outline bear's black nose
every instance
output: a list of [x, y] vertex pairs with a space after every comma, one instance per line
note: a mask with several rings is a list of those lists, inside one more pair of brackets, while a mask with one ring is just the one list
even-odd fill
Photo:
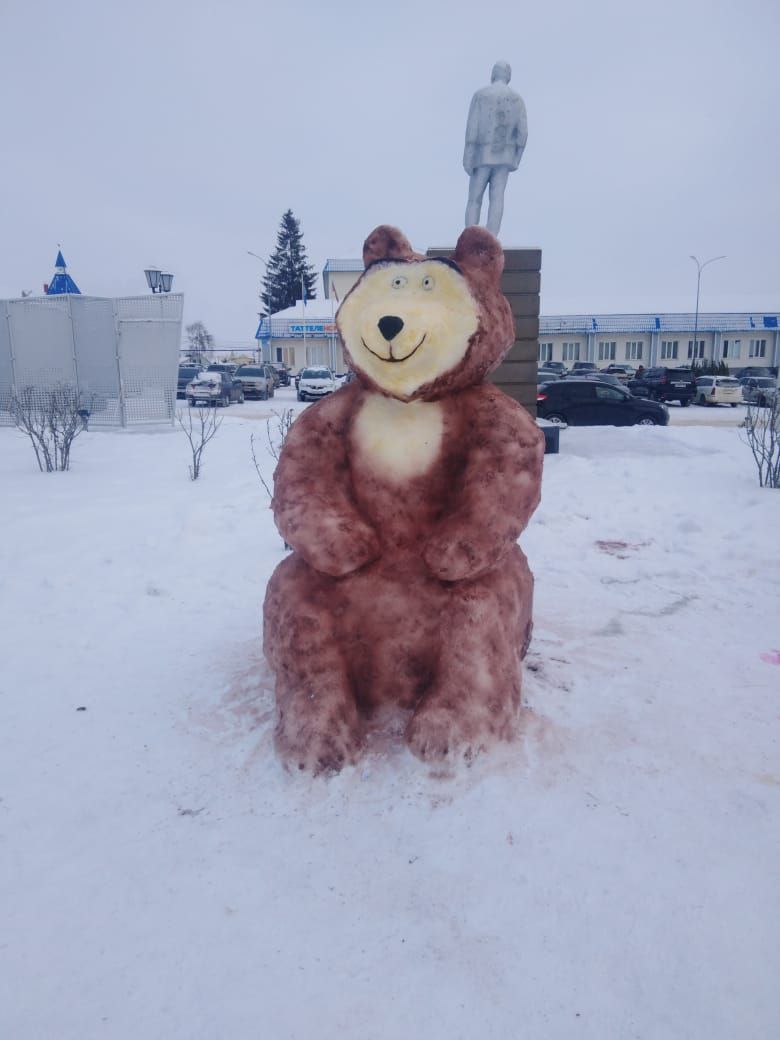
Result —
[[387, 315], [379, 319], [378, 326], [384, 338], [389, 342], [400, 332], [404, 325], [403, 320], [397, 316]]

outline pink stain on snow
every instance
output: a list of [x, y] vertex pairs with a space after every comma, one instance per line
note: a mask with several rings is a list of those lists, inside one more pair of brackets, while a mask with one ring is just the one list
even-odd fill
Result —
[[774, 651], [762, 652], [760, 655], [761, 660], [769, 664], [780, 665], [780, 650], [772, 650]]

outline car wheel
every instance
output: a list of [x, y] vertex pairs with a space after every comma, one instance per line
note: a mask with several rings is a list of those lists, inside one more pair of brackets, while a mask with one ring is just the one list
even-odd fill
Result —
[[563, 415], [559, 413], [551, 413], [542, 417], [546, 419], [546, 420], [555, 425], [565, 425], [567, 421]]
[[190, 399], [189, 401], [188, 399], [188, 404], [190, 407], [194, 406], [194, 400]]
[[656, 421], [653, 417], [649, 416], [643, 416], [642, 418], [638, 419], [635, 425], [653, 426], [658, 425]]
[[757, 401], [759, 407], [765, 407], [767, 406], [767, 402], [765, 397], [761, 396], [758, 400], [758, 403]]
[[242, 390], [239, 395], [237, 403], [242, 404], [243, 404], [245, 400], [245, 396]]
[[300, 392], [298, 392], [297, 395], [297, 400], [301, 403], [304, 399]]
[[736, 402], [732, 402], [730, 403], [732, 408], [736, 408], [737, 407], [737, 403]]
[[691, 404], [691, 399], [689, 398], [685, 398], [680, 401], [681, 408], [682, 407], [687, 407]]
[[699, 406], [707, 406], [707, 402], [705, 397], [703, 396], [705, 395], [699, 395], [697, 402]]

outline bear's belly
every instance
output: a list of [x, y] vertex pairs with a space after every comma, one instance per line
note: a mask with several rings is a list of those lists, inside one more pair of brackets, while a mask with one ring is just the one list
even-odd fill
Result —
[[444, 413], [442, 405], [437, 402], [402, 402], [376, 394], [367, 396], [352, 428], [352, 439], [363, 466], [374, 473], [378, 479], [394, 483], [401, 483], [423, 475], [429, 471], [441, 453], [444, 429]]

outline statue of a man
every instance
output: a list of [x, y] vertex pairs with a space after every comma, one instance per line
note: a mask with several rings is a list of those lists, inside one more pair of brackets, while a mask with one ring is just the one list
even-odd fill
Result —
[[507, 62], [497, 62], [493, 67], [490, 85], [479, 90], [473, 95], [467, 123], [463, 165], [470, 178], [468, 201], [465, 222], [466, 226], [478, 224], [485, 190], [489, 184], [489, 206], [486, 226], [494, 235], [498, 235], [503, 213], [503, 199], [509, 173], [518, 168], [527, 141], [527, 121], [525, 105], [521, 97], [508, 86], [511, 76], [511, 68]]

